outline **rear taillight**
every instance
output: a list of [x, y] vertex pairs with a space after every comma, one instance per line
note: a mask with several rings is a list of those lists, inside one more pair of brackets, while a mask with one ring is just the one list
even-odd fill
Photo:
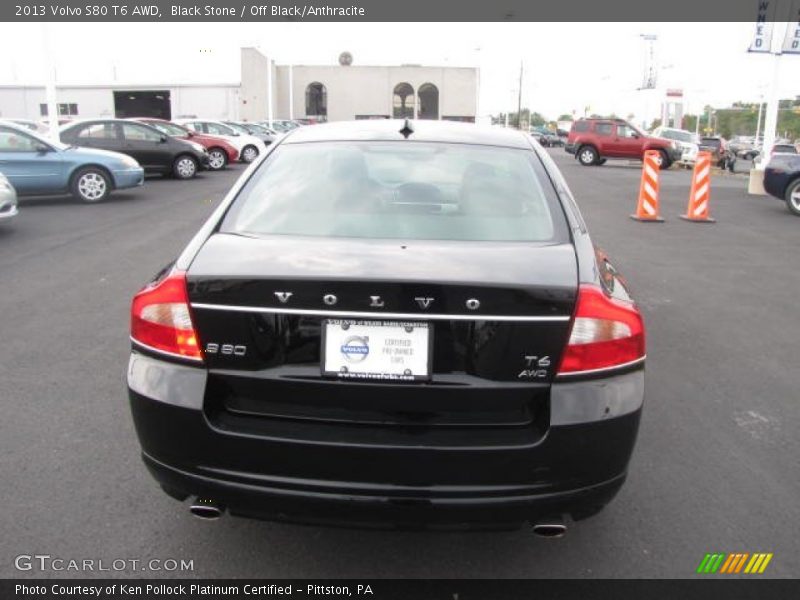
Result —
[[576, 311], [569, 340], [562, 358], [558, 374], [575, 374], [617, 367], [638, 361], [645, 357], [645, 336], [642, 316], [633, 304], [609, 298], [599, 287], [592, 285], [580, 285]]
[[185, 272], [175, 271], [159, 282], [144, 288], [133, 299], [131, 310], [131, 336], [133, 340], [151, 349], [179, 357], [195, 360], [203, 360], [198, 340], [192, 321], [187, 292]]

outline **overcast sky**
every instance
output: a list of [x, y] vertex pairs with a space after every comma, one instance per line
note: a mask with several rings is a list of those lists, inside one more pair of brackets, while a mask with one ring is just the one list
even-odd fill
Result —
[[[553, 119], [565, 112], [581, 115], [587, 106], [591, 112], [653, 117], [667, 88], [683, 88], [690, 113], [706, 105], [725, 106], [736, 100], [754, 101], [767, 92], [773, 69], [771, 56], [747, 54], [753, 23], [565, 23], [343, 24], [325, 23], [179, 23], [7, 24], [0, 25], [0, 84], [41, 84], [44, 80], [43, 32], [47, 31], [55, 57], [59, 84], [110, 84], [239, 83], [239, 47], [256, 45], [280, 64], [335, 64], [340, 51], [351, 51], [356, 65], [397, 65], [406, 63], [481, 67], [480, 113], [486, 114], [515, 109], [520, 63], [524, 61], [523, 104]], [[639, 34], [657, 34], [658, 91], [636, 91], [642, 82], [644, 48]], [[800, 56], [785, 56], [781, 60], [779, 86], [783, 97], [800, 96]]]

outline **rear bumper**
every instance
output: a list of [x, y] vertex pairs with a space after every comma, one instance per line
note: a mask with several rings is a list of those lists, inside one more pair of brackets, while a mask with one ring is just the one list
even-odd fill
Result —
[[144, 184], [144, 169], [140, 167], [128, 169], [112, 171], [112, 175], [114, 179], [114, 183], [115, 189], [121, 189], [140, 186]]
[[575, 153], [575, 144], [569, 143], [565, 143], [564, 146], [564, 150], [568, 153], [572, 155], [576, 154]]
[[[218, 501], [233, 514], [273, 520], [388, 526], [503, 527], [564, 513], [578, 519], [594, 513], [612, 499], [624, 481], [639, 424], [643, 391], [642, 370], [599, 380], [552, 385], [550, 425], [545, 435], [530, 444], [520, 443], [472, 446], [468, 435], [460, 445], [426, 447], [424, 430], [409, 431], [407, 443], [399, 443], [395, 430], [391, 444], [380, 438], [371, 443], [332, 439], [325, 424], [293, 430], [291, 422], [269, 433], [239, 427], [234, 419], [218, 419], [202, 410], [206, 375], [203, 369], [170, 364], [133, 352], [128, 375], [130, 403], [145, 462], [155, 479], [174, 497], [198, 496]], [[319, 435], [308, 436], [315, 426]]]
[[458, 528], [499, 528], [514, 527], [543, 518], [568, 514], [577, 519], [592, 515], [613, 499], [625, 480], [624, 473], [610, 480], [567, 491], [516, 493], [476, 489], [465, 490], [458, 494], [434, 487], [412, 490], [386, 486], [368, 489], [341, 482], [323, 482], [298, 479], [292, 480], [245, 482], [220, 474], [213, 476], [177, 469], [144, 454], [143, 459], [149, 471], [170, 495], [177, 497], [193, 495], [218, 502], [234, 515], [265, 520], [369, 527]]

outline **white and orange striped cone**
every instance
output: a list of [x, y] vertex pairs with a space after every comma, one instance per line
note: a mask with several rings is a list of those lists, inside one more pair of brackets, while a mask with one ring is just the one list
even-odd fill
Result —
[[659, 180], [660, 168], [659, 163], [660, 155], [659, 151], [651, 150], [647, 150], [644, 155], [641, 181], [637, 206], [635, 214], [629, 215], [633, 219], [642, 222], [665, 222], [659, 213]]
[[680, 218], [691, 222], [710, 223], [716, 222], [709, 215], [711, 160], [711, 153], [704, 151], [698, 152], [693, 173], [692, 183], [690, 193], [686, 214], [680, 216]]

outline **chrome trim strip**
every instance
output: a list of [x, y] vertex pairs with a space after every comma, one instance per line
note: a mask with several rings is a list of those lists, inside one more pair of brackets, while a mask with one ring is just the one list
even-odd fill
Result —
[[242, 312], [256, 312], [260, 313], [311, 316], [317, 315], [325, 317], [380, 319], [390, 319], [415, 321], [426, 320], [468, 320], [528, 322], [563, 322], [571, 320], [571, 316], [524, 316], [466, 314], [412, 313], [375, 312], [345, 311], [310, 309], [299, 309], [244, 306], [198, 303], [191, 303], [192, 308], [214, 310]]
[[588, 375], [613, 371], [619, 370], [636, 365], [645, 361], [647, 355], [630, 362], [614, 365], [609, 367], [564, 373], [557, 374], [556, 381], [572, 377]]
[[173, 353], [156, 348], [143, 343], [135, 339], [131, 336], [129, 336], [132, 343], [137, 346], [160, 355], [201, 363], [204, 362], [202, 358], [187, 356]]

